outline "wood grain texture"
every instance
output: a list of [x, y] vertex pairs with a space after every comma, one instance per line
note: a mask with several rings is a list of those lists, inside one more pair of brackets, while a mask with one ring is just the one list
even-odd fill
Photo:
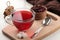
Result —
[[[58, 29], [60, 28], [60, 17], [52, 13], [47, 11], [47, 14], [52, 17], [51, 22], [48, 26], [44, 27], [37, 36], [38, 37], [34, 37], [34, 40], [38, 40], [42, 39], [46, 37], [57, 30]], [[18, 31], [14, 26], [8, 25], [2, 30], [3, 33], [13, 40], [20, 40], [22, 39], [18, 39], [16, 36], [16, 35], [18, 32]], [[25, 39], [22, 40], [33, 40], [30, 38], [33, 34], [38, 28], [43, 27], [41, 26], [42, 24], [41, 25], [42, 20], [38, 20], [38, 21], [35, 20], [31, 28], [25, 32], [27, 33], [29, 37]], [[54, 20], [53, 21], [53, 19], [54, 19]], [[56, 19], [58, 20], [55, 20]]]

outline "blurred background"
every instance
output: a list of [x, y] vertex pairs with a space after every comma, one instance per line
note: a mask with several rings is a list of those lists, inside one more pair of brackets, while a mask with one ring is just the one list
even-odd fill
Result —
[[47, 7], [48, 11], [52, 12], [60, 16], [60, 0], [28, 0], [26, 1], [33, 5], [42, 5]]

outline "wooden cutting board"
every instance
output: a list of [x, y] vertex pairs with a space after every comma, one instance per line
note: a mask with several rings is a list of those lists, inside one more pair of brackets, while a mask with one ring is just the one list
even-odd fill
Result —
[[[2, 31], [4, 34], [13, 40], [33, 40], [33, 39], [30, 38], [38, 28], [43, 27], [40, 25], [42, 25], [41, 21], [42, 23], [42, 20], [38, 20], [38, 21], [35, 20], [31, 28], [28, 30], [26, 32], [28, 36], [27, 38], [23, 39], [18, 39], [16, 36], [16, 35], [18, 32], [18, 31], [15, 26], [9, 25], [6, 26]], [[38, 37], [34, 37], [34, 40], [39, 40], [40, 40], [46, 37], [57, 30], [58, 29], [60, 28], [60, 17], [52, 13], [47, 11], [47, 15], [51, 17], [52, 19], [51, 18], [51, 23], [47, 26], [44, 27], [37, 36]]]

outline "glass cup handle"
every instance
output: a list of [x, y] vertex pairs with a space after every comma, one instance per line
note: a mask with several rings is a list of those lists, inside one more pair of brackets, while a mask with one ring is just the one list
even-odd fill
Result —
[[12, 21], [12, 17], [13, 16], [9, 15], [5, 17], [5, 20], [8, 24], [13, 25]]

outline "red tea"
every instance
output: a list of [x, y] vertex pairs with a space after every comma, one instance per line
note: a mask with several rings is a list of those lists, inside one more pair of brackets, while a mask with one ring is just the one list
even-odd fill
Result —
[[31, 26], [34, 20], [32, 12], [24, 10], [20, 11], [18, 11], [14, 12], [13, 20], [13, 24], [17, 27], [19, 31], [23, 31], [29, 29]]

